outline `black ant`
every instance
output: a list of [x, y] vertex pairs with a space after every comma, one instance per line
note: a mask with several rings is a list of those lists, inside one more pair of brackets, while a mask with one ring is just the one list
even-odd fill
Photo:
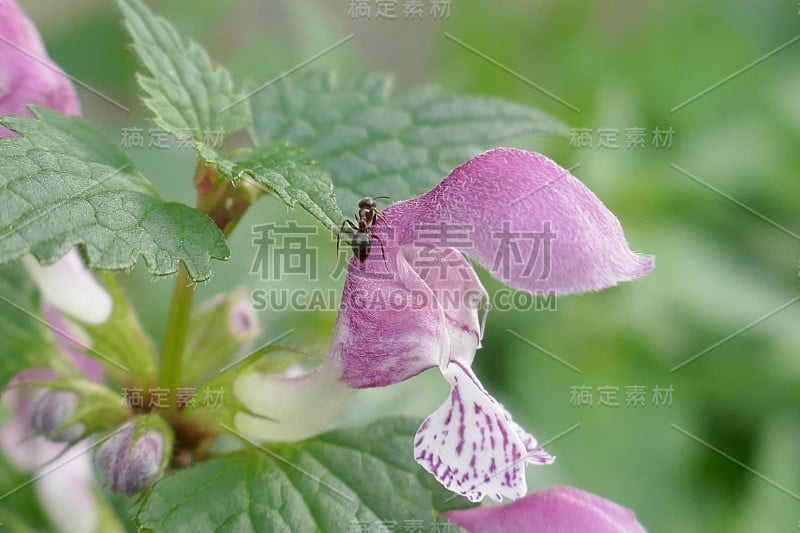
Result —
[[[343, 223], [337, 236], [337, 253], [339, 249], [341, 233], [346, 231], [353, 234], [353, 237], [349, 243], [355, 256], [358, 258], [361, 263], [364, 263], [370, 254], [371, 246], [371, 239], [376, 239], [380, 244], [384, 262], [387, 267], [383, 242], [379, 237], [371, 232], [372, 227], [377, 219], [385, 220], [382, 213], [377, 207], [376, 199], [388, 199], [391, 197], [385, 196], [379, 196], [375, 197], [364, 197], [358, 203], [358, 210], [355, 214], [357, 224], [347, 218]], [[344, 227], [349, 224], [349, 228]]]

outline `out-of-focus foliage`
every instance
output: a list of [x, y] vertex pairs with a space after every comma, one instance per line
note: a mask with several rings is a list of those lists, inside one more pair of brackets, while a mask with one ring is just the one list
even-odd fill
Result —
[[[559, 458], [554, 466], [529, 471], [531, 490], [560, 483], [577, 486], [636, 510], [643, 524], [653, 531], [791, 531], [800, 519], [800, 409], [800, 301], [740, 333], [733, 335], [799, 295], [800, 221], [798, 217], [800, 110], [800, 41], [791, 44], [679, 109], [681, 104], [797, 36], [800, 6], [792, 2], [665, 2], [511, 1], [500, 3], [453, 0], [448, 20], [432, 20], [427, 10], [421, 21], [404, 21], [400, 0], [395, 21], [371, 20], [351, 20], [347, 2], [198, 2], [158, 1], [158, 10], [241, 78], [262, 84], [353, 32], [356, 37], [312, 64], [351, 72], [378, 69], [393, 73], [401, 89], [434, 81], [450, 91], [499, 97], [542, 109], [592, 139], [593, 148], [575, 148], [568, 138], [525, 137], [516, 146], [541, 151], [576, 173], [620, 218], [634, 249], [657, 255], [657, 269], [644, 280], [599, 293], [558, 299], [556, 311], [492, 311], [475, 365], [485, 384], [542, 442], [574, 428], [546, 448]], [[125, 150], [168, 200], [191, 201], [192, 150], [167, 151], [148, 146], [152, 125], [135, 99], [134, 62], [112, 3], [83, 1], [79, 7], [32, 0], [23, 3], [39, 25], [52, 56], [70, 75], [132, 108], [129, 114], [81, 88], [85, 114], [122, 144], [132, 128], [142, 128], [146, 145]], [[258, 249], [250, 245], [252, 224], [287, 221], [286, 207], [274, 199], [264, 199], [245, 217], [231, 238], [232, 261], [216, 265], [211, 282], [199, 288], [198, 302], [242, 283], [253, 289], [271, 283], [250, 272]], [[436, 376], [424, 376], [398, 388], [361, 394], [341, 423], [392, 414], [423, 415], [445, 397]], [[287, 310], [260, 313], [266, 340], [294, 327], [290, 341], [307, 352], [324, 354], [336, 312], [294, 312]], [[168, 280], [153, 280], [141, 265], [124, 280], [147, 328], [157, 339], [163, 332]], [[337, 290], [342, 280], [328, 277], [336, 263], [335, 245], [323, 227], [311, 241], [319, 246], [319, 286]], [[510, 329], [581, 370], [578, 374], [510, 333]], [[653, 405], [653, 388], [673, 388], [671, 405]], [[594, 406], [573, 406], [578, 387], [590, 387]], [[634, 127], [645, 131], [643, 148], [625, 147]], [[654, 130], [672, 131], [671, 147], [653, 145]], [[643, 386], [644, 406], [626, 406], [626, 395]], [[581, 110], [576, 112], [520, 79], [520, 75]], [[317, 225], [311, 217], [297, 210], [288, 216], [300, 224]], [[468, 45], [516, 73], [517, 77], [456, 42]], [[282, 288], [307, 286], [306, 279], [281, 280]], [[615, 393], [618, 406], [597, 405]], [[615, 137], [619, 148], [597, 147]], [[501, 287], [484, 275], [490, 293]], [[696, 360], [672, 372], [677, 365], [702, 352]], [[2, 493], [17, 480], [6, 475]]]

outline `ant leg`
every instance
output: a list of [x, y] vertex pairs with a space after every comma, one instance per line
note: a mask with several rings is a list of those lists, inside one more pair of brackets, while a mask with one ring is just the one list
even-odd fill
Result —
[[[385, 219], [383, 215], [382, 211], [378, 210], [379, 209], [374, 209], [375, 214], [377, 217], [385, 222]], [[374, 199], [391, 199], [391, 197], [389, 196], [384, 195], [382, 196], [376, 196], [372, 198]]]
[[344, 230], [344, 227], [347, 221], [346, 219], [342, 224], [340, 228], [340, 230], [337, 234], [337, 242], [336, 249], [337, 255], [338, 255], [340, 247], [340, 239], [341, 235]]
[[340, 228], [339, 234], [338, 232], [337, 235], [337, 245], [336, 249], [337, 253], [338, 254], [340, 247], [340, 241], [341, 233], [345, 231], [345, 224], [349, 224], [351, 231], [353, 230], [357, 230], [357, 228], [353, 223], [353, 222], [348, 219], [345, 219]]
[[372, 233], [370, 233], [370, 237], [376, 239], [379, 243], [381, 248], [382, 256], [385, 266], [387, 273], [390, 273], [386, 259], [385, 254], [384, 245], [381, 239], [376, 235]]

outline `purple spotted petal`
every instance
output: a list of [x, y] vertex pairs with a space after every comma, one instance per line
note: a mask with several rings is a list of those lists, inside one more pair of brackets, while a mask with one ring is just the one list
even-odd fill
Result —
[[[472, 269], [455, 249], [430, 247], [424, 250], [407, 245], [399, 249], [388, 239], [385, 248], [386, 264], [377, 250], [363, 266], [354, 259], [344, 286], [342, 304], [334, 333], [330, 354], [340, 369], [342, 378], [350, 387], [361, 388], [384, 386], [404, 380], [435, 366], [445, 367], [452, 358], [470, 363], [480, 340], [481, 332], [478, 309], [485, 292]], [[422, 256], [425, 260], [425, 268], [418, 267]]]
[[458, 167], [436, 187], [420, 197], [391, 205], [384, 212], [386, 222], [396, 234], [397, 245], [433, 243], [443, 245], [443, 240], [474, 258], [497, 278], [516, 288], [532, 291], [554, 291], [563, 294], [600, 289], [644, 276], [654, 267], [652, 256], [639, 255], [630, 250], [618, 220], [592, 192], [566, 170], [542, 155], [516, 149], [498, 148], [479, 155]]
[[[63, 114], [72, 115], [80, 114], [80, 105], [74, 89], [69, 80], [48, 56], [38, 31], [14, 0], [4, 0], [0, 5], [0, 114], [31, 115], [25, 106], [32, 103], [46, 106]], [[0, 136], [14, 135], [5, 128], [0, 127]]]
[[470, 369], [458, 362], [452, 362], [444, 373], [452, 388], [450, 396], [438, 409], [423, 422], [416, 435], [414, 449], [415, 459], [445, 487], [474, 501], [480, 501], [487, 495], [499, 502], [504, 497], [515, 499], [522, 497], [527, 491], [525, 476], [525, 464], [532, 463], [541, 465], [553, 463], [554, 458], [539, 448], [534, 438], [514, 423], [505, 408], [487, 393]]
[[518, 532], [535, 533], [646, 533], [645, 529], [637, 520], [633, 512], [599, 496], [570, 487], [556, 487], [534, 493], [515, 502], [503, 505], [479, 507], [467, 510], [457, 510], [444, 513], [445, 517], [459, 526], [468, 533], [514, 533]]

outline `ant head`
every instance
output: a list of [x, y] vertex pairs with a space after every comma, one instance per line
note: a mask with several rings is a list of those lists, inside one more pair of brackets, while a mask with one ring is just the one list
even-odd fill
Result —
[[373, 209], [377, 207], [377, 202], [371, 197], [363, 197], [358, 203], [358, 207], [359, 209], [368, 208]]

